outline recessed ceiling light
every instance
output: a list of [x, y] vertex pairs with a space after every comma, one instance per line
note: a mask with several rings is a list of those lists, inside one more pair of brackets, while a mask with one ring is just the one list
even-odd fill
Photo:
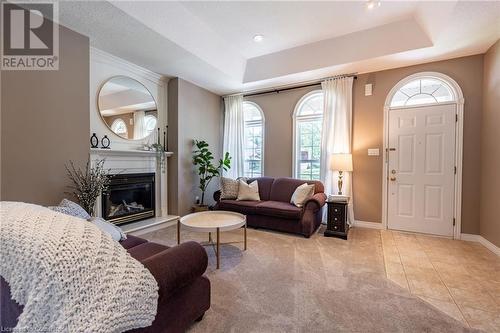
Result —
[[366, 3], [367, 10], [368, 9], [370, 10], [376, 7], [380, 7], [381, 5], [381, 1], [372, 0], [368, 0]]
[[263, 35], [258, 34], [254, 36], [253, 39], [255, 42], [259, 42], [263, 41], [264, 37]]

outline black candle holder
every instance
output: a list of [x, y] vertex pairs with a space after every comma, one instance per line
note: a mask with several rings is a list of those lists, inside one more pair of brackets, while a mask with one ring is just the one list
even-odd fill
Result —
[[96, 137], [96, 133], [93, 133], [90, 139], [91, 148], [98, 148], [99, 142], [99, 140], [97, 136]]

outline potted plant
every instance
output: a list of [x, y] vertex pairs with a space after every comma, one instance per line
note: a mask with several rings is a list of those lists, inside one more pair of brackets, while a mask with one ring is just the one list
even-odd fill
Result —
[[156, 152], [156, 156], [158, 167], [162, 173], [165, 173], [165, 153], [166, 149], [165, 148], [162, 144], [158, 143], [157, 143], [150, 145], [150, 150], [154, 151]]
[[224, 153], [223, 159], [220, 159], [217, 166], [213, 164], [214, 158], [213, 154], [209, 149], [209, 144], [205, 141], [194, 140], [193, 163], [196, 166], [200, 181], [199, 188], [201, 191], [201, 202], [195, 207], [195, 211], [208, 210], [208, 206], [204, 204], [205, 193], [212, 179], [220, 176], [222, 170], [226, 171], [230, 169], [230, 161], [231, 159], [228, 152]]

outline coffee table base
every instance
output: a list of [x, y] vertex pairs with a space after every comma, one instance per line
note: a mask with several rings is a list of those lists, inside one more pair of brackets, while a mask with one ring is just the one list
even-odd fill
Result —
[[[216, 242], [214, 243], [212, 239], [212, 232], [209, 232], [209, 238], [208, 243], [199, 243], [203, 246], [211, 246], [215, 247], [214, 252], [215, 250], [216, 258], [216, 268], [219, 269], [220, 267], [220, 245], [223, 244], [227, 244], [240, 243], [238, 242], [233, 242], [221, 243], [220, 240], [220, 228], [216, 228]], [[247, 227], [246, 222], [243, 227], [244, 231], [244, 251], [248, 250], [247, 249]], [[177, 222], [177, 243], [179, 246], [180, 242], [180, 235], [181, 223], [179, 219]]]

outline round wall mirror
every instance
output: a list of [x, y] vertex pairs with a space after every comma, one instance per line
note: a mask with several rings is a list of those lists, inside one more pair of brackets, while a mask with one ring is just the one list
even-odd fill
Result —
[[118, 76], [110, 79], [104, 83], [99, 92], [98, 97], [98, 107], [101, 117], [110, 130], [122, 138], [132, 140], [139, 140], [148, 136], [154, 131], [157, 126], [158, 113], [156, 103], [152, 95], [143, 84], [131, 78], [123, 76]]

